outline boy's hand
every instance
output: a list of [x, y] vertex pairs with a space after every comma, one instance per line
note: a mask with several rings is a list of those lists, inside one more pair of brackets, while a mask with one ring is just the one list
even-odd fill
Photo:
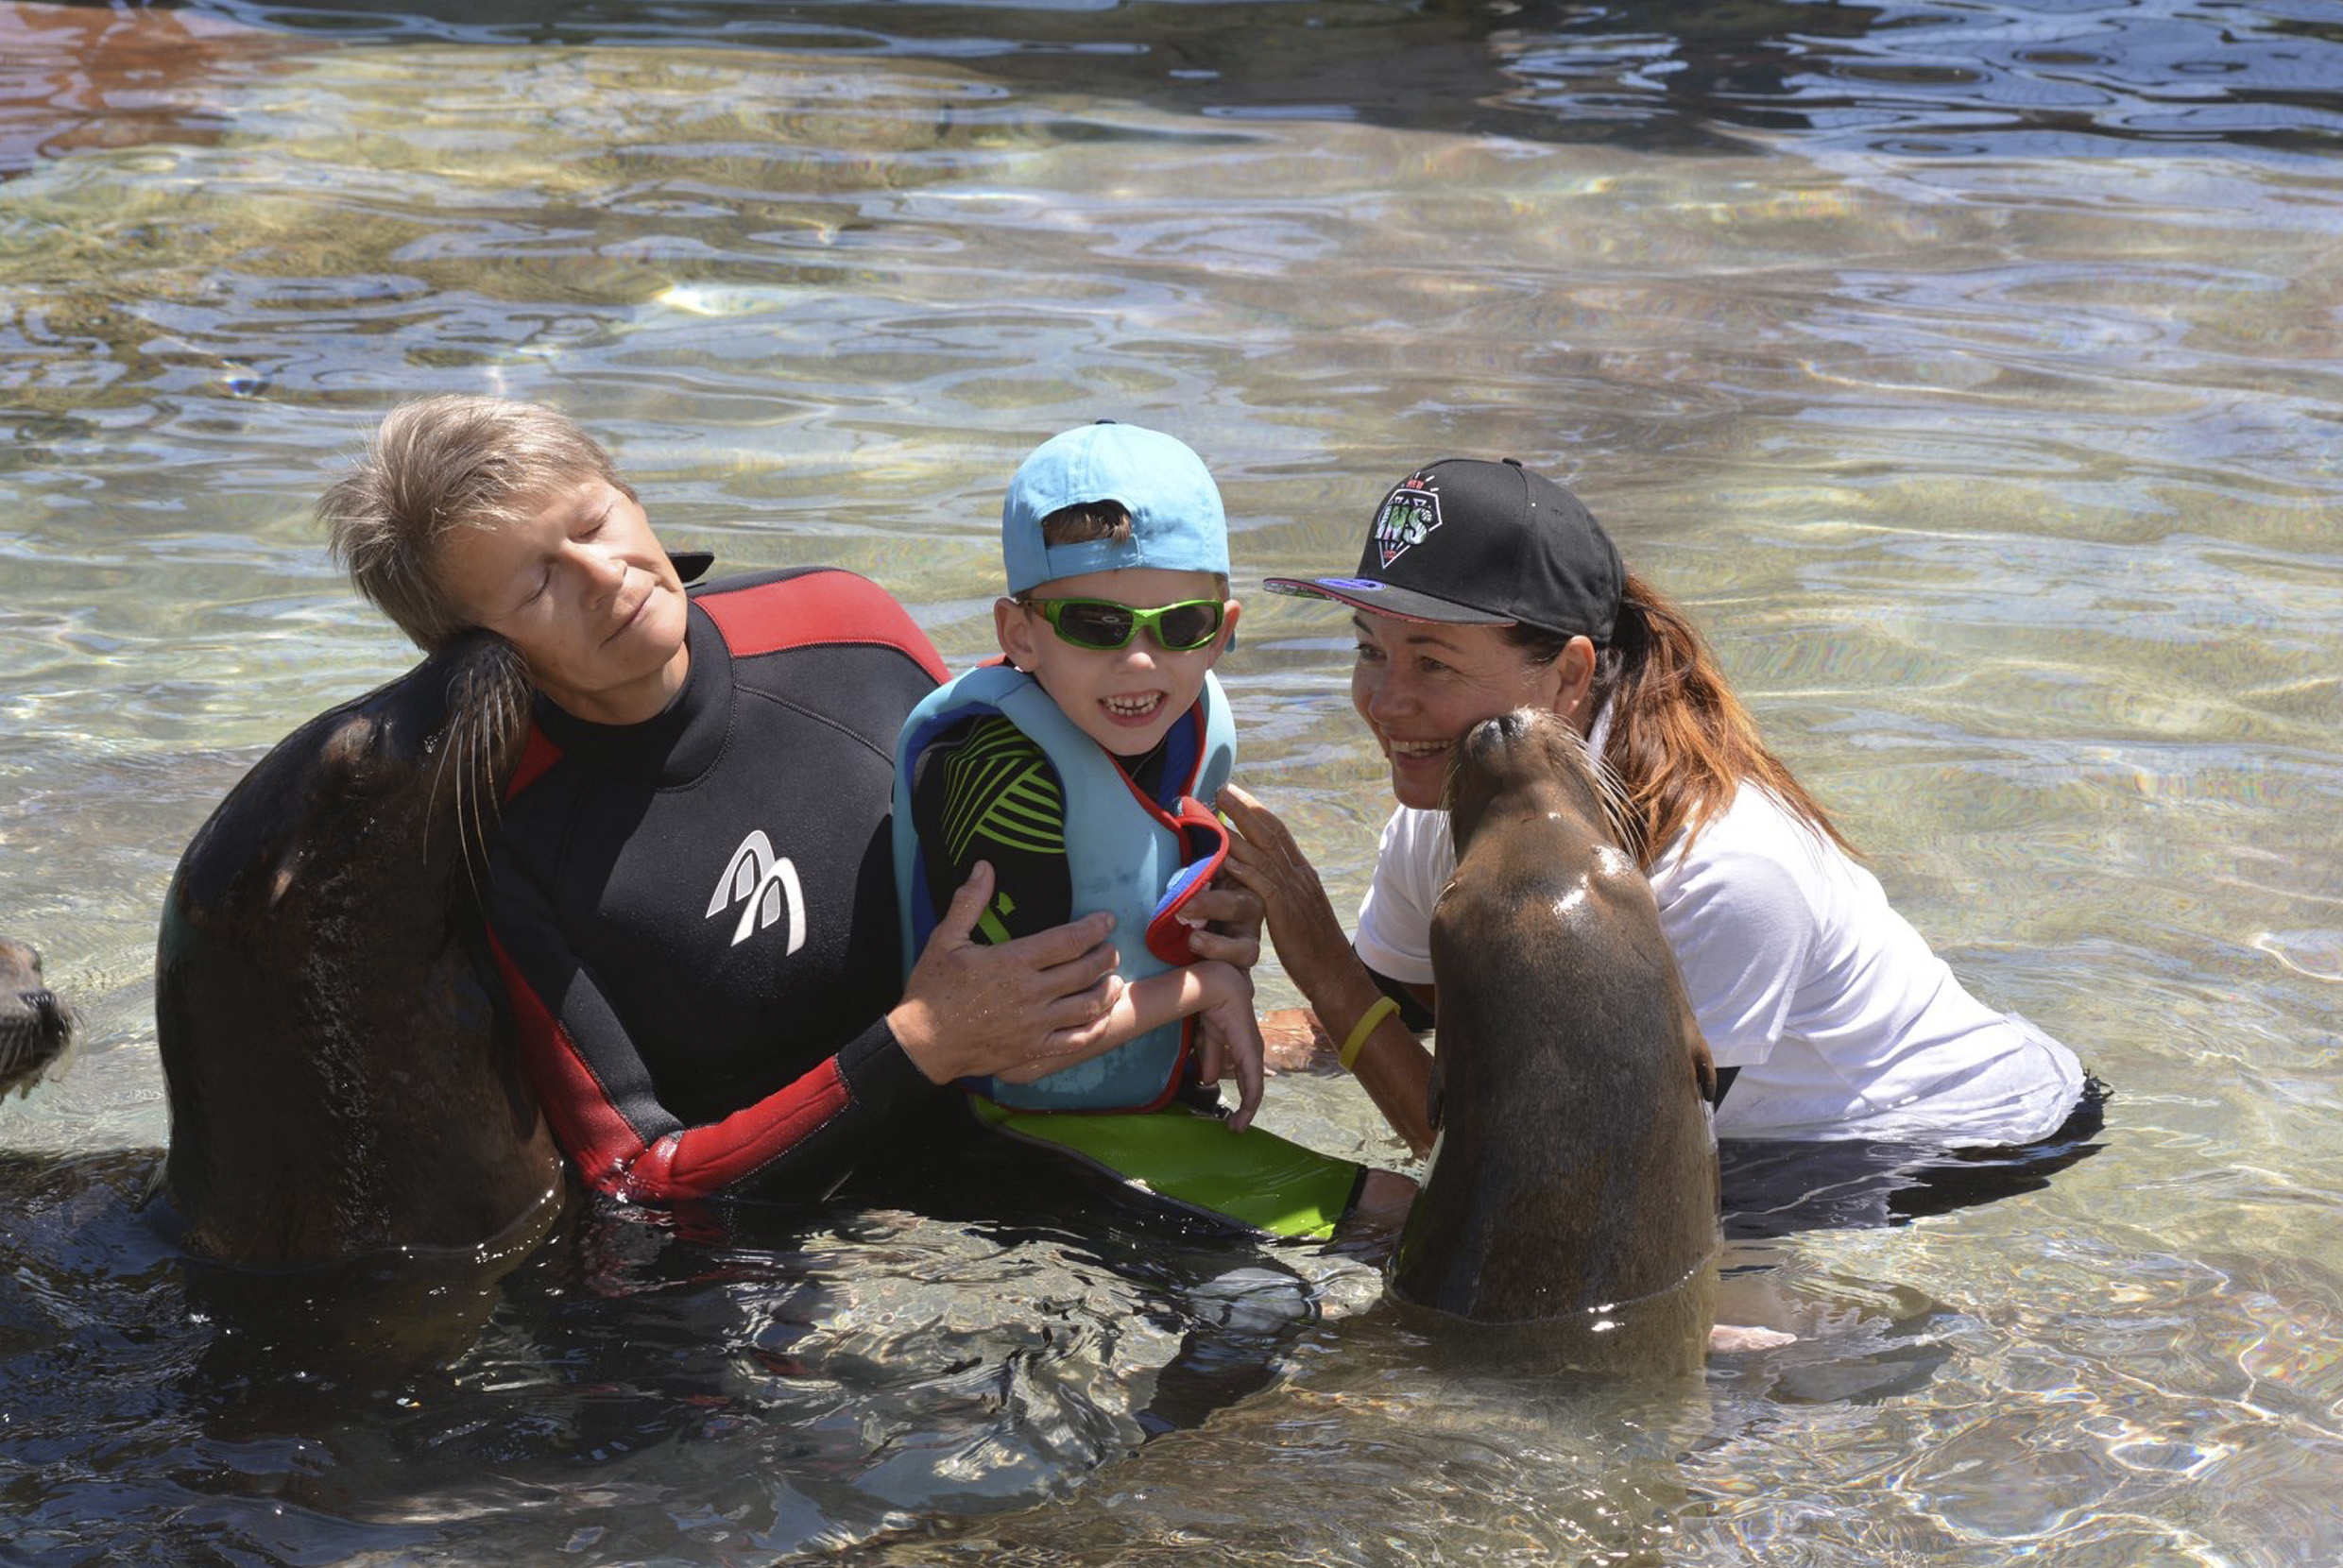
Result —
[[1233, 968], [1216, 964], [1199, 964], [1195, 971], [1211, 984], [1215, 997], [1199, 1014], [1199, 1081], [1213, 1084], [1232, 1076], [1239, 1083], [1239, 1105], [1227, 1122], [1232, 1131], [1241, 1132], [1251, 1124], [1262, 1098], [1265, 1073], [1262, 1038], [1252, 1008], [1253, 989], [1249, 978]]

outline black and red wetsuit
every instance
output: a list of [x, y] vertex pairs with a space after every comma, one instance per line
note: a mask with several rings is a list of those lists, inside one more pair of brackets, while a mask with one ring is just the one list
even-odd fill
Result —
[[837, 570], [799, 569], [722, 580], [692, 590], [687, 683], [665, 712], [641, 724], [588, 724], [539, 699], [535, 730], [506, 794], [491, 867], [490, 922], [530, 1073], [561, 1146], [590, 1185], [624, 1197], [658, 1202], [745, 1188], [768, 1196], [819, 1196], [846, 1174], [889, 1116], [933, 1092], [883, 1021], [902, 983], [888, 827], [895, 739], [904, 718], [945, 673], [932, 643], [893, 599], [868, 580]]

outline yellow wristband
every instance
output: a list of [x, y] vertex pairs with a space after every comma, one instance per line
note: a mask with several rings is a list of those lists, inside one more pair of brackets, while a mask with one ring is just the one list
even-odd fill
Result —
[[1379, 997], [1359, 1019], [1338, 1051], [1338, 1061], [1345, 1071], [1354, 1070], [1356, 1060], [1368, 1037], [1384, 1019], [1398, 1012], [1400, 1003], [1394, 998], [1387, 995]]

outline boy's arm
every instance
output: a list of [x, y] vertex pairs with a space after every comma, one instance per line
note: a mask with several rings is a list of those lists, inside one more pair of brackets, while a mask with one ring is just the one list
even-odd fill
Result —
[[[1199, 1014], [1204, 1049], [1199, 1078], [1212, 1084], [1227, 1074], [1221, 1057], [1224, 1053], [1239, 1083], [1240, 1104], [1230, 1118], [1231, 1129], [1240, 1131], [1249, 1125], [1263, 1093], [1263, 1043], [1252, 1007], [1254, 989], [1247, 974], [1222, 961], [1205, 961], [1162, 972], [1125, 985], [1107, 1015], [1100, 1037], [1108, 1049], [1177, 1019]], [[1019, 1082], [1044, 1076], [1054, 1065], [1030, 1072], [1000, 1074], [1005, 1081]]]
[[[1151, 978], [1154, 982], [1193, 979], [1203, 993], [1199, 1005], [1191, 989], [1179, 990], [1169, 1004], [1172, 1017], [1198, 1014], [1199, 1080], [1208, 1086], [1233, 1075], [1239, 1085], [1239, 1102], [1228, 1122], [1232, 1130], [1240, 1132], [1250, 1125], [1263, 1095], [1266, 1050], [1254, 1007], [1255, 990], [1249, 972], [1219, 961], [1203, 961], [1180, 970]], [[1152, 997], [1137, 998], [1134, 1010], [1144, 1012], [1156, 1004]]]

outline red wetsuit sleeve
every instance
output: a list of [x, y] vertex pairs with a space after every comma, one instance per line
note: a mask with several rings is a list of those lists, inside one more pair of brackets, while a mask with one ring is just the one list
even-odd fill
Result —
[[[820, 1196], [845, 1174], [885, 1110], [928, 1084], [881, 1018], [843, 1049], [775, 1092], [716, 1122], [689, 1127], [659, 1111], [664, 1125], [643, 1128], [623, 1112], [608, 1078], [616, 1041], [601, 1038], [590, 1057], [492, 932], [494, 952], [514, 1009], [522, 1060], [556, 1138], [588, 1185], [628, 1201], [662, 1202], [709, 1197], [754, 1179], [766, 1196]], [[573, 994], [588, 983], [581, 975], [573, 983], [569, 1008], [589, 1016], [607, 1014]], [[622, 1047], [621, 1062], [636, 1060]]]

